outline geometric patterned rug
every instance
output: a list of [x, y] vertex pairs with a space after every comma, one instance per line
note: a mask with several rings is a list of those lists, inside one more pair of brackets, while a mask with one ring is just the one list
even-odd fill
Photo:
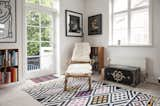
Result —
[[160, 98], [156, 97], [146, 94], [139, 92], [134, 91], [126, 89], [125, 89], [111, 85], [109, 85], [103, 82], [97, 81], [92, 81], [92, 90], [90, 91], [88, 91], [88, 84], [86, 79], [79, 79], [75, 78], [77, 79], [69, 79], [68, 86], [70, 86], [69, 91], [65, 91], [63, 90], [64, 86], [64, 80], [62, 79], [56, 79], [46, 83], [40, 84], [36, 86], [34, 86], [27, 88], [22, 89], [35, 99], [40, 102], [45, 106], [160, 106]]

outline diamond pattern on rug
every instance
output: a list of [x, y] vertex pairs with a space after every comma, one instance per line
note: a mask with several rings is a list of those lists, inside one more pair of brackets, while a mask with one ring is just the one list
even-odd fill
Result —
[[129, 106], [127, 104], [129, 103], [126, 101], [124, 102], [115, 103], [111, 105], [108, 106]]
[[108, 95], [99, 95], [101, 96], [96, 96], [92, 97], [91, 104], [90, 102], [91, 105], [104, 104], [108, 102]]
[[48, 95], [56, 93], [58, 93], [64, 89], [56, 88], [54, 89], [50, 89], [45, 93]]
[[66, 106], [86, 106], [87, 103], [89, 98], [85, 97], [81, 97], [83, 98], [79, 98], [73, 99], [70, 101], [69, 102]]
[[66, 92], [62, 92], [58, 94], [54, 100], [54, 101], [58, 101], [67, 100], [72, 98], [76, 92], [76, 91], [69, 92], [65, 91]]
[[65, 106], [64, 103], [65, 105], [65, 101], [57, 102], [49, 101], [51, 102], [47, 102], [41, 103], [45, 106]]
[[138, 93], [134, 99], [127, 105], [132, 106], [146, 106], [149, 102], [149, 101], [151, 98], [151, 96], [146, 94]]
[[64, 79], [58, 79], [42, 84], [37, 84], [37, 86], [30, 87], [23, 90], [26, 92], [33, 97], [33, 98], [42, 103], [42, 105], [47, 106], [148, 106], [148, 104], [152, 102], [153, 106], [160, 106], [154, 104], [160, 104], [159, 98], [157, 98], [154, 100], [152, 100], [152, 96], [147, 94], [145, 94], [122, 88], [106, 84], [101, 81], [93, 81], [92, 84], [92, 91], [88, 91], [88, 84], [87, 80], [82, 79], [74, 80], [75, 79], [69, 81], [68, 85], [71, 86], [80, 86], [76, 89], [72, 89], [69, 91], [64, 91]]
[[96, 95], [101, 94], [106, 94], [110, 92], [110, 87], [106, 86], [107, 87], [103, 87], [96, 89], [96, 90], [94, 94]]
[[92, 91], [93, 90], [89, 91], [81, 91], [77, 93], [75, 97], [78, 97], [87, 96], [91, 95]]
[[125, 101], [130, 99], [128, 95], [128, 91], [124, 91], [126, 92], [116, 92], [112, 94], [111, 95], [112, 99], [111, 97], [111, 102], [114, 102], [112, 103], [116, 102]]

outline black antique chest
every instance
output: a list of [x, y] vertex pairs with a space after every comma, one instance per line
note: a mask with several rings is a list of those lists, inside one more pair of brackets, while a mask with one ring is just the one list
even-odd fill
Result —
[[119, 65], [110, 65], [106, 67], [105, 68], [104, 72], [105, 76], [106, 81], [107, 80], [116, 82], [129, 85], [131, 86], [135, 86], [139, 84], [140, 82], [140, 68], [138, 67], [127, 66]]

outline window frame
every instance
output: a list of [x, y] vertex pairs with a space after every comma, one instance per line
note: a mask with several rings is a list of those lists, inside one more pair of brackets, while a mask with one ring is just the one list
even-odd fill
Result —
[[[131, 0], [128, 0], [128, 6], [127, 10], [116, 12], [114, 12], [114, 5], [113, 7], [114, 3], [114, 0], [109, 0], [109, 37], [108, 46], [125, 47], [129, 47], [127, 46], [131, 47], [129, 46], [133, 47], [131, 46], [135, 47], [139, 47], [143, 46], [148, 47], [153, 46], [152, 41], [152, 0], [149, 0], [149, 5], [147, 6], [143, 6], [139, 7], [131, 8]], [[144, 9], [148, 9], [148, 15], [149, 13], [148, 19], [149, 17], [148, 21], [149, 25], [148, 28], [149, 26], [148, 35], [149, 33], [148, 40], [149, 38], [148, 43], [149, 44], [131, 44], [130, 42], [131, 30], [130, 26], [131, 28], [131, 12], [139, 10], [140, 11]], [[113, 31], [114, 27], [113, 29], [114, 20], [113, 22], [114, 16], [114, 15], [121, 14], [123, 13], [127, 13], [128, 14], [127, 18], [128, 16], [128, 37], [127, 35], [128, 39], [127, 38], [128, 42], [127, 44], [120, 44], [120, 46], [117, 42], [117, 44], [114, 44], [113, 39]]]
[[[26, 66], [27, 64], [27, 57], [41, 57], [41, 54], [34, 56], [29, 56], [27, 53], [27, 46], [29, 42], [34, 43], [39, 43], [39, 48], [43, 47], [40, 45], [43, 43], [52, 43], [53, 51], [56, 51], [54, 50], [56, 47], [55, 41], [56, 39], [56, 22], [57, 14], [58, 12], [56, 8], [45, 7], [41, 5], [38, 3], [39, 4], [27, 3], [25, 0], [24, 2], [25, 6], [24, 17], [24, 31], [26, 36], [25, 37], [25, 41], [26, 41], [25, 45], [26, 51]], [[40, 23], [40, 26], [28, 25], [27, 23], [27, 19], [26, 15], [28, 11], [29, 12], [30, 11], [34, 11], [42, 13], [45, 13], [49, 15], [52, 15], [53, 19], [52, 20], [52, 25], [53, 23], [52, 27], [49, 27], [53, 29], [52, 30], [51, 34], [54, 35], [52, 41], [42, 41], [41, 36], [41, 28], [50, 28], [48, 27], [42, 27]], [[36, 27], [40, 29], [39, 34], [40, 34], [38, 38], [38, 40], [28, 40], [27, 29], [28, 26], [32, 27]], [[27, 70], [27, 66], [26, 68], [27, 72], [29, 73], [33, 72], [33, 73], [37, 71], [40, 71], [40, 69], [38, 69], [30, 71]], [[40, 54], [40, 51], [39, 52]]]

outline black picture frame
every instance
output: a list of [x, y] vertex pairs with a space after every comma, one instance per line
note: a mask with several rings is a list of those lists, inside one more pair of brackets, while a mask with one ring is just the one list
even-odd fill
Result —
[[102, 14], [98, 14], [93, 16], [88, 17], [88, 35], [98, 35], [102, 34]]
[[[0, 4], [1, 8], [0, 9], [4, 10], [6, 11], [0, 11], [2, 12], [0, 16], [1, 29], [0, 34], [0, 43], [16, 43], [17, 41], [17, 28], [16, 23], [17, 25], [16, 20], [17, 17], [16, 13], [17, 15], [16, 10], [16, 0], [7, 0], [9, 1], [2, 0], [1, 2], [0, 0]], [[4, 28], [3, 26], [4, 24]]]
[[66, 36], [69, 37], [83, 37], [83, 14], [81, 13], [76, 12], [68, 10], [65, 10], [65, 20], [66, 32]]

